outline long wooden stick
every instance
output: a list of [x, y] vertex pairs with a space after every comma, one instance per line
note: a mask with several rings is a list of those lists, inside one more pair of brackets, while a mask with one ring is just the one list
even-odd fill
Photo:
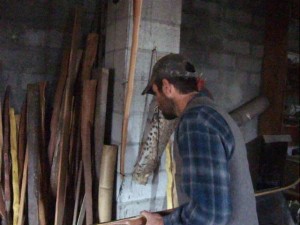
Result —
[[125, 155], [127, 140], [127, 136], [129, 117], [132, 99], [133, 94], [134, 78], [136, 63], [137, 53], [138, 49], [139, 31], [141, 17], [142, 5], [142, 0], [134, 0], [133, 5], [133, 26], [132, 43], [129, 68], [128, 81], [126, 93], [125, 103], [124, 110], [124, 115], [122, 127], [121, 153], [120, 164], [120, 172], [123, 177], [125, 176]]
[[12, 164], [12, 177], [13, 197], [13, 225], [17, 225], [18, 219], [20, 191], [19, 186], [19, 172], [18, 168], [17, 149], [17, 140], [16, 133], [17, 133], [15, 117], [14, 109], [10, 107], [10, 141], [11, 145], [10, 149]]

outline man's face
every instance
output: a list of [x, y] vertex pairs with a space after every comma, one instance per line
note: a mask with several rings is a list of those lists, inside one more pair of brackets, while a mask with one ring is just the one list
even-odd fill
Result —
[[161, 110], [164, 117], [168, 120], [172, 120], [176, 118], [177, 116], [175, 112], [175, 105], [173, 100], [167, 97], [164, 93], [159, 91], [157, 85], [153, 84], [152, 89], [156, 97], [157, 104], [159, 109]]

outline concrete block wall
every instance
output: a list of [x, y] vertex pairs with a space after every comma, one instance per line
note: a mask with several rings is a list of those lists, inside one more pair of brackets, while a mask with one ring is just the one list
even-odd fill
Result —
[[[151, 97], [142, 96], [141, 93], [147, 83], [151, 66], [152, 50], [156, 47], [157, 53], [153, 58], [158, 58], [170, 52], [179, 53], [181, 13], [181, 0], [143, 0], [142, 17], [139, 36], [139, 45], [135, 77], [134, 92], [130, 115], [126, 153], [125, 168], [125, 177], [123, 181], [120, 176], [119, 161], [118, 168], [116, 192], [117, 218], [121, 218], [139, 215], [141, 210], [151, 210], [155, 211], [160, 210], [166, 207], [165, 201], [167, 176], [164, 168], [165, 156], [162, 157], [161, 164], [155, 177], [150, 177], [147, 185], [141, 185], [132, 181], [132, 173], [138, 154], [143, 128], [143, 122], [145, 118], [145, 104], [150, 102]], [[106, 33], [105, 66], [114, 69], [114, 87], [112, 129], [111, 139], [114, 144], [120, 145], [124, 104], [125, 86], [127, 79], [129, 64], [131, 43], [132, 27], [132, 1], [119, 1], [116, 5], [110, 1], [108, 4], [108, 9]]]
[[[213, 0], [185, 0], [183, 6], [181, 33], [180, 52], [190, 58], [192, 62], [196, 65], [197, 70], [203, 72], [208, 87], [212, 93], [216, 102], [228, 111], [232, 110], [252, 99], [260, 94], [260, 80], [263, 56], [264, 26], [264, 1], [259, 0], [249, 1], [251, 0], [231, 1], [223, 0], [219, 1]], [[250, 141], [257, 136], [257, 119], [254, 119], [243, 126], [242, 128], [246, 141]]]
[[0, 1], [0, 95], [0, 99], [3, 99], [6, 86], [11, 85], [11, 96], [10, 94], [11, 105], [15, 108], [16, 112], [20, 112], [21, 106], [23, 104], [26, 94], [27, 84], [42, 81], [48, 81], [48, 92], [49, 102], [52, 102], [52, 98], [55, 88], [60, 69], [60, 65], [62, 58], [62, 51], [68, 40], [65, 32], [66, 28], [70, 23], [70, 12], [77, 3], [83, 7], [83, 26], [82, 31], [84, 35], [91, 29], [91, 22], [97, 10], [95, 1], [45, 1], [41, 0], [32, 2], [28, 0], [26, 1]]

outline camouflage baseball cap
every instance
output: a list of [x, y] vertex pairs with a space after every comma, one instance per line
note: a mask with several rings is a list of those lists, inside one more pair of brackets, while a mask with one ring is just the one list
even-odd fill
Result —
[[191, 63], [184, 57], [180, 54], [175, 54], [171, 53], [163, 57], [157, 61], [153, 68], [152, 74], [150, 80], [142, 93], [142, 95], [147, 94], [154, 94], [152, 88], [152, 86], [157, 79], [160, 79], [174, 77], [195, 77], [199, 76], [196, 73], [195, 68], [192, 63]]

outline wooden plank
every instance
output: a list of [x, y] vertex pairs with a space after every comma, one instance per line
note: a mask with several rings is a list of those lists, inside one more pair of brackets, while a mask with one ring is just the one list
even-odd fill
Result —
[[27, 174], [28, 166], [28, 150], [26, 150], [25, 158], [24, 162], [24, 166], [22, 178], [21, 195], [20, 200], [19, 217], [18, 215], [19, 220], [18, 221], [18, 225], [22, 225], [24, 221], [24, 208], [26, 196], [27, 178], [28, 172]]
[[51, 167], [55, 149], [55, 145], [57, 141], [58, 131], [58, 124], [63, 95], [63, 92], [65, 85], [68, 73], [69, 56], [70, 52], [69, 50], [65, 50], [63, 56], [60, 75], [58, 80], [54, 98], [53, 108], [50, 126], [50, 138], [48, 148], [48, 153], [49, 167], [50, 165]]
[[12, 177], [13, 197], [13, 225], [17, 225], [18, 221], [19, 203], [20, 198], [19, 179], [18, 161], [17, 154], [17, 133], [15, 117], [15, 113], [13, 108], [10, 108], [10, 136], [10, 150], [12, 165]]
[[46, 225], [46, 216], [47, 198], [48, 194], [47, 192], [49, 185], [46, 178], [48, 177], [49, 171], [47, 165], [48, 165], [47, 160], [46, 142], [46, 137], [45, 118], [46, 104], [45, 100], [46, 82], [40, 82], [39, 85], [39, 90], [40, 112], [40, 125], [41, 131], [40, 129], [41, 143], [40, 162], [39, 167], [40, 181], [41, 187], [40, 185], [39, 206], [39, 216], [40, 224], [42, 225]]
[[9, 150], [10, 148], [10, 133], [9, 114], [10, 104], [9, 97], [10, 93], [10, 89], [9, 85], [6, 89], [5, 93], [3, 111], [3, 132], [4, 130], [3, 137], [3, 156], [4, 164], [3, 162], [4, 170], [4, 195], [5, 203], [7, 214], [7, 221], [10, 222], [11, 220], [11, 190], [11, 175], [10, 177], [11, 169], [11, 162]]
[[3, 154], [3, 132], [2, 117], [2, 105], [0, 100], [0, 183], [2, 180], [2, 166], [3, 162], [2, 164], [3, 156], [2, 158]]
[[121, 150], [120, 159], [120, 172], [123, 177], [125, 176], [125, 154], [127, 142], [127, 132], [131, 105], [133, 93], [134, 83], [134, 76], [135, 72], [136, 60], [138, 48], [139, 32], [141, 16], [142, 6], [142, 0], [134, 0], [133, 3], [133, 24], [132, 45], [131, 50], [129, 70], [127, 87], [126, 92], [125, 99], [124, 114], [122, 126]]
[[[26, 145], [26, 116], [27, 104], [26, 99], [22, 106], [21, 112], [19, 129], [18, 142], [18, 153], [19, 169], [21, 175], [23, 172], [24, 159], [25, 155]], [[20, 182], [19, 182], [21, 185], [21, 179], [22, 177], [20, 175]]]
[[93, 220], [93, 206], [92, 189], [93, 185], [92, 180], [92, 164], [91, 160], [92, 142], [91, 142], [94, 114], [95, 101], [95, 97], [97, 81], [95, 80], [87, 80], [83, 82], [82, 108], [81, 106], [81, 130], [82, 152], [82, 157], [84, 172], [85, 193], [86, 199], [86, 225], [92, 224]]
[[68, 153], [70, 137], [70, 132], [71, 114], [70, 116], [72, 102], [72, 98], [75, 80], [77, 75], [76, 70], [77, 55], [77, 51], [79, 44], [81, 36], [80, 34], [81, 14], [80, 10], [77, 7], [75, 14], [72, 35], [72, 39], [68, 72], [68, 76], [64, 93], [62, 112], [63, 123], [62, 126], [62, 138], [59, 144], [61, 149], [59, 155], [57, 191], [57, 196], [55, 210], [55, 216], [54, 225], [61, 225], [63, 224], [65, 204], [66, 192], [67, 173], [68, 163]]
[[266, 3], [266, 27], [265, 31], [264, 56], [262, 72], [262, 93], [270, 102], [270, 106], [259, 118], [259, 133], [263, 135], [269, 134], [270, 135], [280, 134], [283, 116], [283, 106], [284, 97], [283, 92], [285, 84], [285, 79], [287, 72], [287, 51], [288, 29], [288, 21], [289, 17], [288, 8], [288, 1], [272, 0], [268, 0]]
[[[58, 169], [59, 160], [60, 142], [62, 138], [62, 132], [64, 120], [63, 117], [63, 108], [62, 106], [60, 107], [61, 111], [59, 113], [59, 117], [57, 126], [55, 142], [54, 151], [51, 168], [51, 173], [50, 178], [52, 194], [56, 197], [57, 185], [57, 181], [58, 173], [59, 167]], [[78, 50], [77, 54], [76, 67], [76, 74], [78, 73], [80, 61], [81, 61], [82, 54], [82, 50]], [[72, 91], [73, 90], [74, 82], [72, 79], [72, 86], [68, 84], [66, 88], [69, 90], [65, 92], [64, 91], [63, 96], [65, 96], [70, 93], [70, 87], [72, 87]], [[73, 98], [70, 94], [67, 98]], [[67, 82], [70, 83], [70, 80]], [[69, 101], [73, 102], [73, 100]], [[69, 104], [73, 105], [73, 103]]]
[[82, 173], [83, 165], [82, 167], [82, 162], [81, 160], [80, 165], [79, 171], [76, 184], [75, 197], [75, 202], [73, 214], [73, 220], [72, 225], [76, 225], [78, 209], [80, 190], [81, 185], [82, 181]]
[[4, 193], [3, 188], [1, 182], [0, 185], [0, 213], [2, 220], [4, 224], [7, 222], [7, 217], [5, 203], [4, 197]]
[[90, 79], [91, 75], [92, 68], [95, 61], [97, 52], [98, 42], [99, 35], [96, 33], [89, 33], [87, 38], [87, 42], [85, 51], [84, 56], [82, 69], [81, 76], [81, 81], [87, 80]]
[[95, 146], [94, 159], [95, 157], [95, 169], [97, 178], [97, 182], [96, 182], [98, 185], [101, 164], [100, 166], [104, 140], [105, 130], [106, 115], [107, 97], [108, 88], [109, 80], [109, 70], [105, 68], [101, 69], [97, 74], [98, 74], [97, 79], [98, 80], [97, 87], [96, 99], [95, 118], [95, 130], [94, 134]]
[[39, 169], [40, 159], [40, 153], [41, 139], [40, 135], [41, 127], [40, 120], [41, 122], [40, 113], [40, 101], [39, 84], [29, 84], [27, 87], [27, 135], [28, 157], [28, 218], [29, 224], [34, 225], [39, 225], [39, 211], [40, 177]]
[[78, 220], [76, 224], [77, 225], [83, 225], [84, 219], [86, 212], [86, 206], [85, 208], [86, 202], [86, 196], [84, 196], [83, 199], [81, 206], [79, 215]]

